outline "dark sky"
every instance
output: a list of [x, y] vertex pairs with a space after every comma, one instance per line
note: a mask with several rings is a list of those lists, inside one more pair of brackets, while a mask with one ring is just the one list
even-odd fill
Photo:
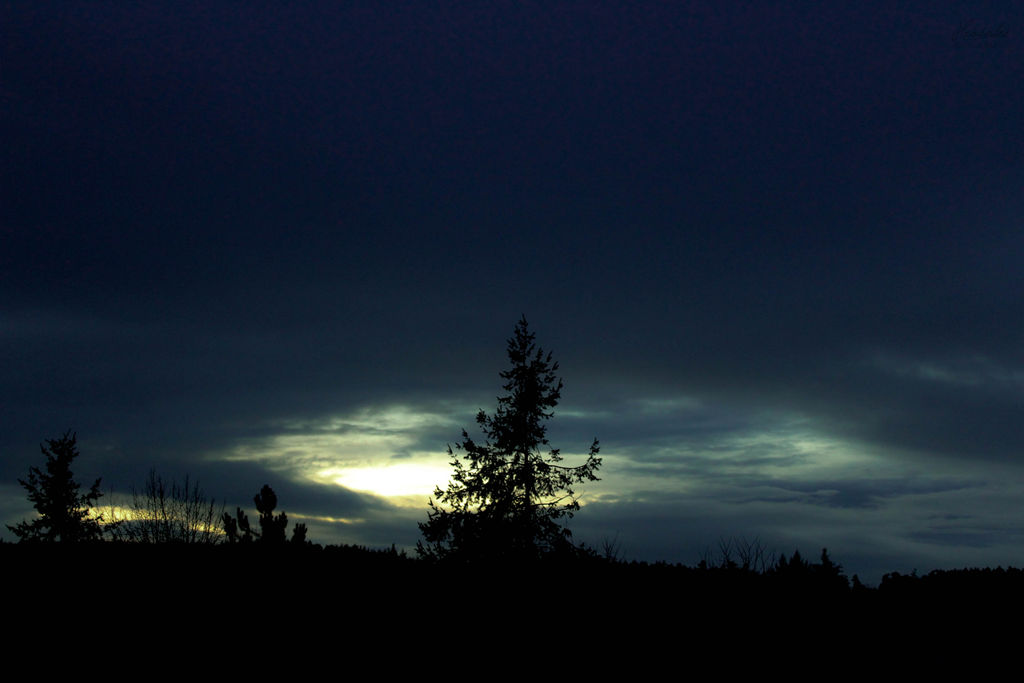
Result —
[[41, 461], [38, 442], [75, 429], [82, 454], [75, 472], [123, 493], [153, 468], [175, 478], [190, 472], [216, 498], [245, 505], [264, 483], [272, 484], [291, 520], [308, 522], [313, 541], [412, 546], [431, 490], [447, 478], [447, 447], [499, 393], [507, 339], [521, 314], [559, 361], [566, 385], [550, 436], [570, 459], [601, 439], [604, 480], [587, 488], [573, 528], [589, 544], [616, 538], [626, 556], [693, 563], [722, 537], [757, 537], [773, 550], [816, 556], [821, 548], [872, 583], [885, 571], [1024, 563], [1024, 194], [1024, 8], [1010, 3], [817, 3], [431, 2], [427, 3], [75, 2], [4, 2], [0, 11], [0, 169], [0, 517], [11, 524], [32, 513], [16, 480]]

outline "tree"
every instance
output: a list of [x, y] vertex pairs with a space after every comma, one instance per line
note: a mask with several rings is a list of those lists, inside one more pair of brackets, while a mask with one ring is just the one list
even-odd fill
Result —
[[198, 482], [192, 482], [187, 474], [182, 482], [168, 481], [151, 469], [141, 493], [133, 488], [128, 514], [113, 534], [119, 540], [144, 543], [168, 543], [215, 544], [221, 540], [219, 525], [223, 512], [223, 504], [218, 512], [214, 499], [208, 499]]
[[46, 459], [46, 472], [34, 466], [30, 467], [27, 481], [19, 479], [19, 483], [28, 491], [28, 498], [40, 516], [29, 522], [23, 521], [15, 526], [7, 526], [21, 541], [78, 542], [97, 540], [102, 537], [101, 517], [91, 511], [102, 494], [100, 490], [100, 479], [96, 480], [87, 493], [81, 495], [79, 484], [72, 478], [71, 463], [79, 455], [76, 444], [76, 435], [69, 430], [59, 439], [49, 440], [39, 446]]
[[[272, 545], [284, 544], [286, 540], [287, 517], [284, 511], [275, 516], [273, 512], [277, 505], [277, 496], [269, 485], [264, 485], [261, 490], [253, 499], [259, 515], [260, 532], [253, 529], [245, 512], [239, 507], [234, 518], [229, 513], [224, 513], [222, 519], [226, 536], [230, 543], [242, 542], [247, 543], [255, 540]], [[306, 544], [307, 526], [300, 523], [293, 527], [291, 542], [297, 544]]]
[[849, 582], [843, 571], [842, 565], [834, 563], [831, 559], [826, 548], [822, 548], [821, 559], [820, 564], [814, 566], [816, 577], [822, 586], [838, 590], [848, 590], [850, 586]]
[[564, 384], [556, 375], [559, 365], [536, 344], [524, 316], [517, 324], [506, 348], [512, 368], [500, 373], [507, 394], [499, 398], [493, 417], [481, 410], [475, 419], [486, 439], [479, 445], [463, 429], [461, 443], [447, 449], [454, 472], [446, 490], [437, 487], [429, 504], [428, 521], [418, 524], [424, 539], [416, 544], [419, 555], [431, 559], [530, 560], [553, 552], [574, 550], [570, 532], [562, 522], [580, 508], [574, 489], [575, 484], [598, 480], [596, 474], [601, 462], [596, 438], [584, 463], [574, 467], [564, 466], [558, 448], [541, 454], [541, 448], [548, 446], [546, 421], [553, 417]]

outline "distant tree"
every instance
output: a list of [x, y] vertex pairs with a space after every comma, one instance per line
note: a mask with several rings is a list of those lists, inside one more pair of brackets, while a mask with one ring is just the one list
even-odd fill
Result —
[[807, 575], [810, 571], [810, 565], [807, 561], [803, 559], [797, 548], [788, 561], [784, 553], [780, 555], [775, 568], [776, 573], [787, 575]]
[[277, 497], [269, 485], [265, 485], [254, 499], [257, 511], [260, 513], [259, 520], [261, 530], [260, 537], [263, 542], [275, 544], [286, 541], [287, 515], [283, 512], [275, 516], [273, 512], [277, 505]]
[[[717, 560], [710, 548], [706, 548], [697, 567], [702, 570], [736, 570], [758, 574], [764, 574], [775, 569], [777, 565], [774, 553], [769, 552], [767, 546], [761, 542], [759, 536], [750, 541], [745, 537], [722, 537], [719, 541], [719, 552]], [[785, 560], [784, 554], [779, 560], [784, 566]]]
[[252, 529], [250, 523], [246, 514], [241, 507], [236, 507], [236, 517], [232, 517], [228, 512], [223, 514], [222, 521], [226, 537], [229, 543], [250, 543], [255, 539], [259, 538], [259, 533]]
[[821, 559], [820, 563], [813, 566], [818, 581], [824, 586], [838, 590], [845, 590], [849, 589], [849, 582], [843, 571], [842, 565], [834, 563], [830, 557], [826, 548], [822, 548]]
[[214, 500], [208, 498], [197, 482], [192, 482], [187, 474], [183, 482], [167, 481], [151, 469], [141, 492], [133, 488], [127, 512], [113, 535], [117, 539], [131, 542], [156, 543], [217, 544], [222, 538], [220, 522], [224, 512], [222, 504], [219, 511]]
[[783, 553], [780, 557], [773, 571], [774, 576], [781, 584], [791, 587], [839, 592], [846, 592], [849, 588], [849, 582], [844, 573], [841, 565], [834, 563], [828, 554], [827, 549], [823, 548], [820, 563], [812, 563], [802, 557], [797, 549], [788, 561]]
[[[277, 496], [269, 485], [264, 485], [261, 490], [253, 499], [259, 515], [260, 531], [253, 530], [245, 512], [239, 507], [234, 518], [228, 513], [223, 513], [222, 520], [226, 537], [230, 543], [247, 543], [255, 541], [272, 545], [283, 545], [286, 541], [287, 517], [284, 512], [274, 516], [274, 510], [277, 505]], [[291, 542], [297, 544], [306, 544], [307, 528], [305, 524], [296, 524], [293, 528]]]
[[34, 466], [30, 466], [28, 480], [17, 480], [28, 492], [28, 497], [39, 515], [36, 519], [8, 527], [21, 541], [70, 542], [81, 542], [101, 539], [103, 533], [102, 516], [93, 514], [93, 509], [102, 494], [100, 490], [100, 479], [96, 480], [87, 493], [80, 493], [80, 485], [72, 478], [71, 463], [79, 454], [76, 444], [76, 435], [69, 430], [60, 438], [41, 444], [41, 450], [46, 459], [45, 471]]
[[559, 364], [537, 347], [524, 317], [516, 326], [506, 348], [512, 368], [500, 373], [507, 394], [498, 398], [498, 405], [493, 417], [481, 410], [475, 418], [486, 439], [478, 444], [463, 429], [462, 442], [448, 449], [454, 473], [446, 491], [438, 487], [429, 503], [428, 521], [419, 524], [424, 539], [416, 544], [419, 556], [432, 559], [531, 559], [555, 551], [574, 550], [570, 531], [562, 525], [563, 518], [571, 518], [580, 506], [573, 488], [578, 483], [597, 480], [596, 472], [600, 465], [598, 442], [595, 438], [584, 463], [574, 467], [564, 466], [558, 449], [550, 449], [545, 456], [539, 449], [548, 445], [546, 420], [550, 419], [562, 393], [563, 382], [555, 375]]

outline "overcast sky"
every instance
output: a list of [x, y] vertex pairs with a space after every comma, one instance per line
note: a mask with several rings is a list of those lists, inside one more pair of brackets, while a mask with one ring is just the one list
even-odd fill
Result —
[[614, 539], [628, 558], [694, 563], [723, 537], [758, 538], [771, 550], [817, 555], [825, 545], [835, 560], [873, 584], [885, 571], [1024, 563], [1024, 5], [925, 1], [897, 10], [885, 3], [363, 2], [61, 2], [5, 2], [0, 10], [0, 221], [0, 518], [12, 524], [33, 513], [16, 479], [41, 460], [38, 442], [74, 429], [82, 453], [75, 474], [122, 493], [149, 471], [198, 478], [211, 496], [244, 506], [268, 482], [292, 521], [305, 521], [315, 542], [412, 547], [432, 489], [448, 477], [446, 449], [500, 393], [506, 341], [521, 314], [561, 365], [565, 388], [550, 431], [552, 445], [580, 462], [594, 436], [601, 440], [602, 482], [582, 487], [584, 507], [571, 524], [577, 538], [595, 545]]

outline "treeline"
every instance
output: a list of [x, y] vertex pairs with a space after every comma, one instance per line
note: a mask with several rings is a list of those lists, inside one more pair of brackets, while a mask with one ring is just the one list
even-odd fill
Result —
[[409, 600], [470, 583], [504, 582], [508, 590], [526, 595], [556, 577], [573, 577], [584, 584], [601, 586], [605, 599], [620, 606], [684, 598], [693, 601], [765, 597], [829, 599], [855, 604], [922, 598], [1005, 594], [1024, 585], [1024, 569], [970, 569], [903, 575], [896, 572], [886, 574], [877, 588], [865, 586], [855, 574], [851, 579], [823, 548], [817, 561], [809, 561], [796, 550], [790, 556], [769, 554], [759, 540], [722, 540], [715, 555], [708, 550], [695, 566], [624, 559], [613, 543], [599, 550], [577, 543], [554, 544], [539, 553], [495, 553], [493, 541], [481, 546], [481, 553], [465, 541], [460, 553], [421, 553], [417, 558], [395, 548], [373, 549], [356, 545], [320, 545], [309, 539], [305, 523], [290, 525], [271, 486], [265, 485], [254, 497], [255, 523], [240, 506], [233, 515], [216, 506], [194, 481], [168, 482], [152, 471], [141, 490], [133, 490], [125, 511], [107, 518], [94, 512], [102, 495], [98, 480], [83, 494], [70, 469], [78, 453], [75, 434], [69, 432], [42, 445], [45, 468], [32, 467], [26, 480], [19, 480], [38, 513], [35, 519], [8, 527], [22, 542], [0, 544], [0, 564], [19, 576], [39, 580], [78, 566], [76, 577], [118, 576], [111, 586], [131, 592], [158, 585], [165, 591], [177, 586], [192, 590], [214, 578], [246, 593], [274, 594], [296, 584], [335, 582], [341, 578], [367, 585], [404, 585]]
[[0, 565], [19, 588], [59, 607], [65, 596], [86, 596], [130, 609], [154, 600], [169, 606], [202, 603], [206, 609], [244, 614], [257, 609], [276, 614], [344, 601], [371, 601], [375, 608], [433, 610], [442, 613], [463, 602], [498, 603], [528, 609], [540, 596], [557, 594], [569, 611], [583, 615], [622, 615], [672, 612], [722, 616], [723, 610], [768, 609], [814, 612], [824, 607], [855, 620], [885, 608], [994, 604], [1024, 587], [1024, 571], [1017, 569], [969, 569], [906, 575], [887, 573], [876, 588], [849, 577], [824, 549], [818, 561], [807, 561], [798, 551], [779, 557], [774, 566], [759, 569], [721, 561], [690, 564], [638, 561], [608, 557], [592, 549], [568, 555], [551, 554], [536, 560], [502, 563], [469, 558], [435, 561], [414, 557], [395, 548], [378, 549], [349, 545], [235, 543], [195, 544], [108, 541], [81, 543], [0, 543]]

